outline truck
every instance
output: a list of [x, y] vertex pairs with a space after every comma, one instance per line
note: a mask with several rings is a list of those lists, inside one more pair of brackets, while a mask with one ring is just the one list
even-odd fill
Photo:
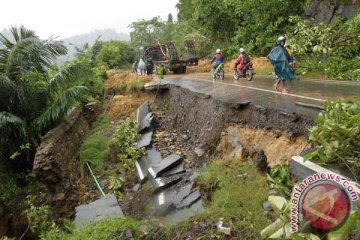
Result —
[[167, 68], [175, 74], [185, 73], [187, 66], [194, 66], [198, 65], [198, 59], [196, 55], [195, 46], [193, 40], [188, 40], [184, 42], [187, 50], [187, 59], [180, 59], [177, 52], [176, 48], [173, 42], [163, 43], [165, 44], [159, 44], [147, 47], [148, 46], [141, 47], [139, 53], [140, 57], [146, 64], [150, 59], [155, 65], [155, 66], [160, 64]]

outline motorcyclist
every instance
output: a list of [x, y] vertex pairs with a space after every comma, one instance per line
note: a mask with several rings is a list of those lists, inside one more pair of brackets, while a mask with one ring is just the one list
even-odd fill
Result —
[[214, 71], [215, 71], [215, 70], [219, 65], [223, 63], [224, 59], [223, 54], [222, 56], [221, 51], [220, 49], [216, 49], [216, 53], [215, 55], [211, 61], [212, 67]]
[[250, 60], [249, 56], [246, 53], [244, 48], [240, 48], [239, 50], [240, 54], [239, 55], [235, 61], [235, 68], [240, 75], [241, 76], [245, 76], [245, 70], [244, 66], [251, 61]]

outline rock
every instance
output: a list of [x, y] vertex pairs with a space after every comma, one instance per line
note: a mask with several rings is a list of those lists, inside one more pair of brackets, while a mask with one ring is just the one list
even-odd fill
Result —
[[266, 172], [268, 169], [267, 158], [263, 150], [261, 150], [258, 154], [257, 158], [255, 160], [256, 167], [261, 171]]
[[183, 134], [182, 137], [185, 141], [186, 140], [188, 139], [188, 136], [185, 134]]
[[137, 192], [140, 188], [140, 184], [135, 184], [132, 188], [133, 193], [134, 192]]
[[55, 198], [56, 201], [63, 201], [65, 198], [65, 193], [60, 193], [56, 195]]
[[198, 157], [204, 156], [203, 155], [205, 152], [202, 147], [198, 146], [194, 149], [194, 151]]
[[218, 224], [217, 222], [217, 227], [218, 231], [224, 233], [226, 235], [230, 236], [231, 234], [231, 229], [228, 227], [224, 227], [223, 224], [223, 218], [220, 218]]
[[271, 206], [270, 205], [269, 201], [264, 201], [262, 204], [262, 208], [266, 211], [272, 211], [273, 210]]

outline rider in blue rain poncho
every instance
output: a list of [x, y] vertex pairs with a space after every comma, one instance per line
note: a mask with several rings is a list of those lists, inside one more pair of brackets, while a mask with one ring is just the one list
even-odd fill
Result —
[[[293, 58], [291, 57], [290, 56], [286, 48], [285, 47], [285, 41], [286, 41], [285, 37], [281, 36], [280, 36], [277, 41], [277, 46], [273, 48], [269, 54], [267, 56], [271, 63], [274, 67], [276, 78], [277, 76], [277, 81], [274, 86], [276, 90], [278, 90], [278, 86], [281, 81], [284, 85], [284, 82], [289, 81], [291, 86], [291, 91], [294, 89], [292, 80], [298, 80], [299, 78], [294, 73], [292, 66], [293, 62]], [[286, 90], [285, 90], [285, 86], [283, 86], [286, 93], [288, 91]]]

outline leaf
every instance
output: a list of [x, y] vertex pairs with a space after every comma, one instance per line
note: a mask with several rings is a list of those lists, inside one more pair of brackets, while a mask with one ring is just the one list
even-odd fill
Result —
[[270, 236], [282, 229], [282, 228], [284, 224], [283, 219], [282, 221], [279, 217], [276, 221], [264, 228], [261, 232], [261, 237], [265, 238]]
[[286, 199], [284, 197], [276, 196], [270, 196], [269, 195], [268, 200], [270, 204], [273, 209], [277, 209], [280, 211], [286, 210], [285, 209], [288, 203]]
[[346, 221], [343, 226], [342, 226], [338, 229], [329, 233], [328, 236], [328, 240], [342, 240], [347, 239], [348, 235], [350, 232], [353, 226], [357, 220], [360, 220], [360, 211], [359, 209], [356, 211], [352, 211], [350, 215]]

